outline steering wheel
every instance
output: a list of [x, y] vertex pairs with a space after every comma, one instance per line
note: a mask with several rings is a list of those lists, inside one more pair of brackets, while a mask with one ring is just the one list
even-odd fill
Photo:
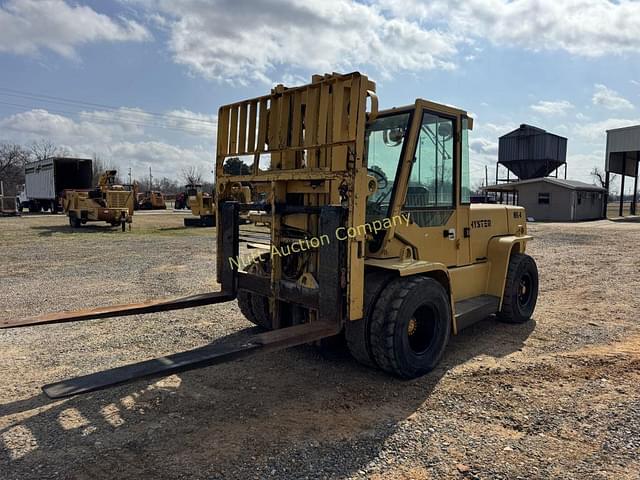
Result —
[[382, 190], [386, 189], [388, 185], [388, 181], [387, 177], [383, 171], [379, 167], [367, 168], [367, 171], [375, 177], [378, 184], [378, 190]]

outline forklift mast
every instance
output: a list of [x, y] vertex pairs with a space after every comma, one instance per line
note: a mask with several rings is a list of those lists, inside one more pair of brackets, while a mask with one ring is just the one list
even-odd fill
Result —
[[[218, 235], [218, 252], [225, 252], [225, 205], [234, 199], [233, 190], [238, 184], [249, 185], [254, 198], [260, 195], [265, 201], [249, 205], [237, 205], [239, 209], [259, 210], [267, 213], [270, 232], [265, 255], [256, 260], [265, 263], [266, 276], [237, 271], [238, 289], [245, 289], [269, 298], [273, 329], [292, 323], [291, 304], [304, 310], [295, 322], [323, 320], [340, 323], [347, 318], [361, 318], [363, 310], [363, 284], [365, 253], [365, 234], [348, 237], [339, 233], [365, 224], [366, 199], [375, 184], [367, 173], [365, 162], [365, 131], [367, 121], [375, 117], [377, 108], [374, 83], [358, 72], [346, 75], [314, 76], [311, 84], [295, 88], [276, 86], [269, 95], [224, 106], [219, 109], [216, 166], [216, 181], [218, 217], [223, 220]], [[225, 254], [217, 256], [218, 281], [225, 285], [227, 267], [237, 268], [241, 263]], [[366, 113], [369, 100], [372, 113]]]

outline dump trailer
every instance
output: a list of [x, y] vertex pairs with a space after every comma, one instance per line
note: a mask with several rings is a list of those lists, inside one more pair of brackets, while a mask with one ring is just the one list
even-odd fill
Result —
[[61, 198], [64, 191], [68, 189], [88, 189], [92, 187], [93, 172], [92, 167], [92, 160], [79, 158], [55, 157], [27, 163], [25, 167], [25, 187], [19, 198], [18, 210], [27, 209], [31, 212], [40, 212], [48, 209], [52, 214], [61, 211]]
[[86, 190], [64, 190], [62, 200], [64, 211], [69, 216], [69, 223], [72, 228], [77, 228], [88, 222], [103, 221], [115, 226], [121, 225], [121, 231], [125, 231], [126, 225], [131, 225], [134, 211], [135, 195], [135, 187], [131, 185], [119, 185], [115, 183], [117, 170], [107, 170], [100, 177], [98, 184], [94, 189]]
[[[183, 298], [60, 313], [3, 323], [4, 328], [141, 314], [209, 305], [236, 300], [245, 316], [265, 331], [242, 341], [212, 344], [185, 352], [57, 382], [43, 387], [48, 397], [57, 398], [100, 389], [142, 378], [160, 377], [256, 354], [335, 337], [344, 339], [356, 360], [400, 378], [413, 378], [430, 372], [440, 361], [450, 336], [490, 315], [515, 324], [531, 319], [539, 292], [536, 262], [525, 253], [528, 240], [525, 210], [517, 206], [470, 204], [468, 135], [474, 121], [462, 110], [420, 99], [407, 106], [379, 111], [374, 82], [357, 73], [314, 76], [311, 83], [294, 89], [278, 85], [268, 95], [223, 106], [219, 109], [216, 162], [217, 270], [221, 290]], [[263, 234], [239, 230], [240, 213], [261, 210], [270, 225]], [[251, 187], [252, 193], [266, 200], [258, 203], [239, 203], [232, 193], [238, 182]]]

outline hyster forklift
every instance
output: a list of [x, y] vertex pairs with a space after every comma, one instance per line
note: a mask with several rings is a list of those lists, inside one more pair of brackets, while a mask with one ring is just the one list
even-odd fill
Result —
[[120, 226], [123, 232], [127, 224], [131, 225], [134, 210], [135, 192], [134, 186], [116, 185], [117, 170], [108, 170], [101, 174], [97, 187], [90, 190], [64, 190], [62, 200], [64, 212], [68, 215], [70, 226], [75, 229], [90, 221], [103, 221], [115, 226]]
[[[220, 107], [218, 119], [216, 178], [217, 200], [217, 277], [222, 290], [189, 297], [49, 315], [4, 323], [3, 328], [140, 314], [216, 304], [236, 300], [247, 319], [265, 330], [241, 341], [216, 344], [43, 386], [43, 390], [54, 399], [140, 379], [164, 376], [264, 352], [336, 337], [345, 339], [353, 356], [364, 364], [374, 366], [402, 379], [414, 378], [430, 372], [442, 358], [449, 336], [492, 314], [505, 322], [520, 323], [531, 319], [538, 295], [538, 275], [535, 261], [525, 253], [528, 236], [524, 209], [516, 206], [470, 204], [468, 134], [474, 122], [463, 110], [419, 99], [411, 105], [379, 111], [374, 83], [360, 73], [314, 76], [312, 83], [291, 89], [278, 84], [269, 95]], [[265, 235], [239, 230], [240, 213], [260, 210], [269, 220]], [[232, 190], [239, 182], [264, 198], [263, 202], [249, 204], [236, 202]], [[240, 159], [247, 167], [231, 174], [223, 167], [231, 159]], [[240, 250], [240, 244], [253, 248]]]

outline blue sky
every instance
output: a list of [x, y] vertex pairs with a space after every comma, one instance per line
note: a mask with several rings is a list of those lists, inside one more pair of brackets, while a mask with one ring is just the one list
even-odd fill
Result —
[[213, 168], [216, 114], [219, 104], [266, 93], [274, 83], [296, 84], [308, 81], [312, 73], [359, 70], [377, 81], [382, 107], [411, 103], [417, 97], [456, 105], [474, 114], [477, 126], [471, 137], [473, 184], [479, 184], [488, 164], [493, 175], [498, 137], [523, 123], [531, 123], [569, 138], [569, 177], [591, 182], [590, 169], [604, 164], [605, 129], [640, 123], [640, 1], [572, 0], [561, 2], [546, 0], [373, 0], [358, 2], [347, 0], [182, 0], [124, 0], [118, 1], [0, 0], [0, 141], [27, 143], [44, 138], [59, 144], [75, 155], [98, 155], [123, 170], [131, 166], [135, 175], [143, 175], [151, 165], [156, 175], [177, 176], [184, 167], [195, 164], [205, 173]]

